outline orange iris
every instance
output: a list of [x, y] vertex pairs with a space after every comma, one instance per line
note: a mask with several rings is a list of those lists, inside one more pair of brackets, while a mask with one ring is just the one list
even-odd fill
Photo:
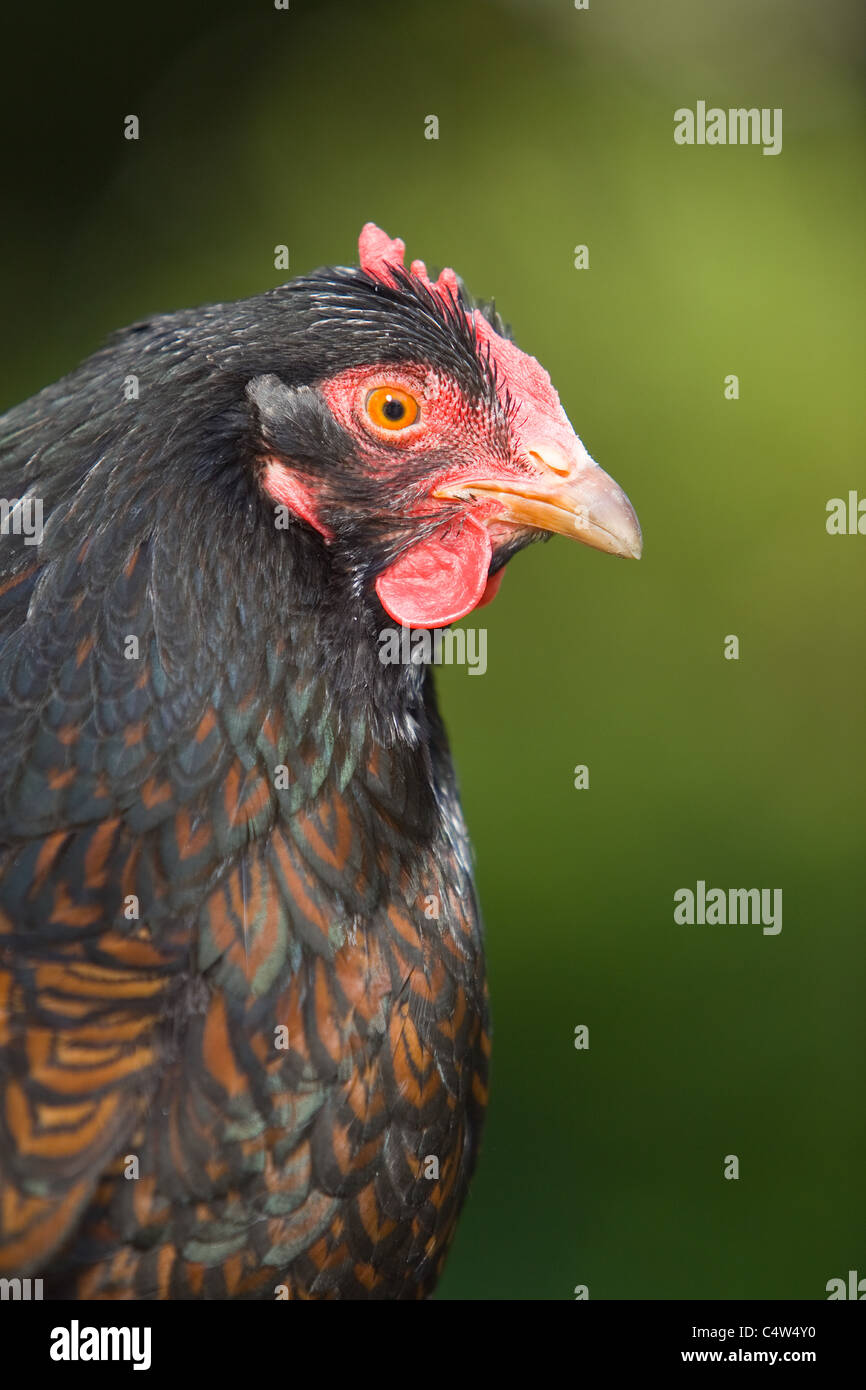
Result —
[[416, 421], [419, 413], [419, 404], [412, 395], [396, 386], [383, 386], [370, 391], [366, 398], [365, 407], [369, 418], [377, 427], [391, 431], [402, 430]]

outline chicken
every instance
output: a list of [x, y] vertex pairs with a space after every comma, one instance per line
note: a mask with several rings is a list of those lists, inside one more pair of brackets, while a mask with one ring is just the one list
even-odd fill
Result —
[[420, 1298], [433, 1291], [475, 1163], [486, 1097], [489, 1045], [483, 947], [467, 837], [429, 666], [380, 661], [382, 631], [443, 628], [492, 598], [508, 559], [531, 541], [556, 531], [618, 556], [640, 554], [640, 528], [626, 496], [585, 453], [544, 370], [510, 341], [493, 309], [473, 306], [452, 270], [431, 281], [421, 261], [404, 270], [402, 245], [369, 223], [360, 236], [360, 268], [325, 269], [243, 302], [159, 316], [128, 328], [68, 376], [8, 413], [0, 424], [0, 489], [5, 499], [0, 586], [0, 1174], [0, 1275], [43, 1277], [46, 1297], [143, 1299]]

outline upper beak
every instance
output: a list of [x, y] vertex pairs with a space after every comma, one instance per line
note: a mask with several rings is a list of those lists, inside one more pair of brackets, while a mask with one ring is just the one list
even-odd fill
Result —
[[576, 461], [557, 446], [545, 443], [525, 450], [539, 474], [455, 480], [438, 488], [433, 495], [440, 498], [475, 498], [499, 503], [503, 520], [567, 536], [610, 554], [639, 559], [642, 551], [642, 533], [636, 514], [628, 498], [615, 481], [581, 450], [581, 457]]

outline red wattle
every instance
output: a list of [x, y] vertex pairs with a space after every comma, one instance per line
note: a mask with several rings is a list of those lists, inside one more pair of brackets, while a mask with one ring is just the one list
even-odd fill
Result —
[[501, 585], [505, 572], [504, 566], [488, 579], [481, 598], [476, 606], [479, 608], [485, 606], [494, 600], [497, 594]]
[[375, 585], [379, 599], [389, 616], [402, 625], [418, 628], [437, 628], [458, 620], [477, 607], [487, 587], [492, 548], [487, 528], [470, 517], [464, 517], [459, 524], [450, 524], [427, 539], [417, 543], [378, 577]]

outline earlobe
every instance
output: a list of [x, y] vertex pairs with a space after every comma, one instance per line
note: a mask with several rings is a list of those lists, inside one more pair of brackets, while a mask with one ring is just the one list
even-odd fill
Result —
[[246, 394], [258, 417], [261, 445], [260, 460], [262, 467], [260, 480], [263, 490], [272, 501], [312, 527], [327, 541], [333, 540], [333, 532], [319, 519], [312, 489], [278, 454], [268, 452], [268, 444], [280, 451], [285, 447], [304, 445], [305, 413], [320, 404], [317, 393], [308, 387], [290, 388], [274, 374], [264, 374], [250, 380], [246, 387]]
[[261, 479], [263, 489], [276, 505], [286, 507], [291, 513], [311, 526], [329, 543], [333, 538], [333, 532], [318, 518], [311, 491], [299, 477], [280, 460], [272, 456], [264, 456], [262, 460], [263, 468]]

